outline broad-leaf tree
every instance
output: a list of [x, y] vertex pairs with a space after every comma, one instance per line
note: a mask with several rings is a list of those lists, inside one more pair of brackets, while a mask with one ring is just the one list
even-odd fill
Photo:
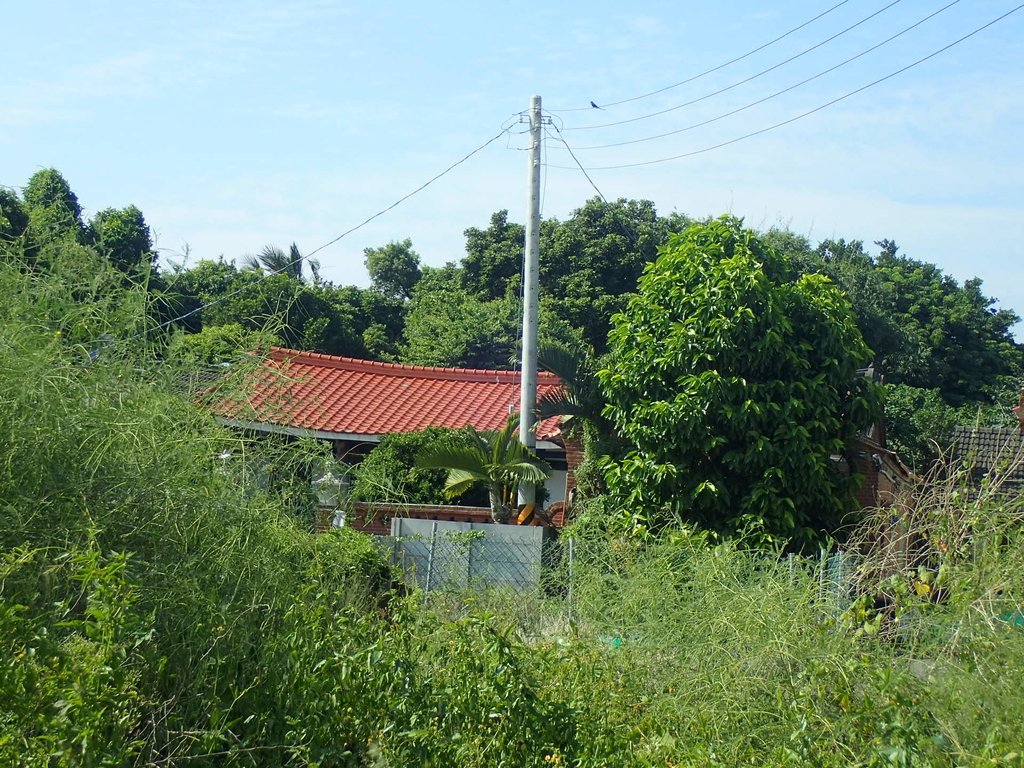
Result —
[[61, 173], [54, 168], [39, 170], [31, 177], [23, 190], [23, 207], [29, 218], [29, 233], [34, 244], [39, 245], [67, 238], [74, 241], [80, 241], [82, 235], [81, 206], [78, 199]]
[[121, 209], [109, 208], [99, 211], [90, 221], [86, 233], [86, 240], [99, 250], [119, 271], [129, 274], [149, 267], [154, 257], [150, 228], [146, 222], [142, 212], [134, 204]]
[[607, 364], [598, 374], [610, 404], [606, 413], [635, 449], [608, 467], [607, 479], [635, 531], [656, 531], [676, 523], [693, 523], [720, 532], [758, 531], [769, 540], [808, 544], [834, 528], [849, 507], [852, 482], [839, 472], [833, 457], [843, 454], [850, 440], [879, 414], [877, 387], [857, 372], [870, 356], [845, 297], [821, 275], [805, 275], [791, 283], [787, 263], [735, 219], [724, 217], [672, 237], [640, 280], [638, 292], [614, 321]]
[[402, 300], [410, 298], [414, 287], [421, 277], [420, 257], [412, 247], [412, 241], [408, 238], [400, 242], [390, 242], [381, 247], [364, 249], [365, 263], [373, 289], [387, 297]]

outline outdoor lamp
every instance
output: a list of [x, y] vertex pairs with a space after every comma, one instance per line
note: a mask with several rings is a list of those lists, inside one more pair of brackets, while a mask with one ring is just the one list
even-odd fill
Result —
[[328, 468], [322, 476], [312, 481], [312, 488], [320, 505], [326, 507], [337, 507], [340, 503], [342, 499], [342, 490], [344, 483], [343, 477], [335, 474], [331, 468]]
[[320, 506], [335, 509], [332, 519], [332, 527], [337, 528], [344, 527], [345, 519], [345, 512], [340, 507], [341, 502], [348, 498], [349, 478], [346, 472], [340, 476], [334, 473], [333, 469], [328, 467], [324, 475], [312, 482], [312, 487]]

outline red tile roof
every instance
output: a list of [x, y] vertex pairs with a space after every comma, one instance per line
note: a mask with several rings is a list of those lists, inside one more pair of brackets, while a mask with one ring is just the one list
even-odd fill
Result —
[[[442, 368], [400, 365], [277, 348], [272, 349], [248, 399], [252, 410], [248, 420], [280, 426], [343, 434], [373, 436], [387, 433], [417, 431], [429, 426], [457, 428], [470, 424], [479, 429], [501, 429], [511, 409], [519, 410], [520, 373], [512, 371]], [[558, 388], [559, 380], [552, 373], [538, 373], [538, 396]], [[537, 429], [538, 439], [549, 439], [559, 434], [557, 417], [543, 421]], [[236, 417], [242, 418], [239, 410], [232, 408]]]

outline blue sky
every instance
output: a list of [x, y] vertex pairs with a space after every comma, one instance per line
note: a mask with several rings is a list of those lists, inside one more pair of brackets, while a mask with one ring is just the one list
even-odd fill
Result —
[[[886, 45], [803, 86], [705, 126], [653, 140], [605, 149], [584, 149], [678, 130], [749, 105], [851, 58], [949, 4], [950, 0], [850, 0], [775, 44], [692, 82], [597, 112], [588, 103], [608, 105], [665, 88], [743, 55], [836, 5], [840, 0], [720, 3], [567, 1], [547, 5], [256, 0], [72, 3], [41, 0], [5, 7], [4, 79], [0, 80], [0, 184], [19, 188], [38, 168], [57, 167], [71, 183], [88, 215], [107, 206], [139, 205], [154, 230], [164, 261], [239, 256], [294, 241], [307, 253], [384, 208], [512, 124], [513, 130], [416, 196], [317, 255], [328, 280], [366, 285], [363, 248], [409, 237], [426, 264], [460, 259], [467, 226], [486, 226], [492, 212], [506, 207], [519, 222], [526, 212], [526, 143], [513, 118], [539, 93], [564, 139], [588, 168], [644, 162], [701, 150], [798, 116], [912, 63], [1015, 8], [1020, 0], [961, 0]], [[675, 210], [699, 217], [733, 212], [760, 229], [780, 223], [812, 238], [895, 239], [907, 255], [936, 263], [960, 280], [981, 276], [985, 292], [1024, 315], [1024, 151], [1024, 14], [1022, 10], [920, 65], [797, 122], [721, 148], [674, 161], [590, 173], [606, 198], [651, 198], [663, 214]], [[547, 140], [543, 215], [564, 218], [596, 192], [560, 144]], [[831, 41], [763, 75], [757, 74], [838, 34]]]

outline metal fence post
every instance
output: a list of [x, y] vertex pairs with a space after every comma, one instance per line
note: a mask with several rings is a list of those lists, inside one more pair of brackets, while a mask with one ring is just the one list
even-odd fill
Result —
[[426, 580], [425, 590], [430, 593], [432, 585], [432, 575], [435, 551], [437, 525], [436, 521], [431, 525], [430, 545], [428, 551], [428, 556]]
[[570, 623], [573, 619], [574, 561], [574, 538], [569, 538], [568, 543], [568, 577], [567, 598], [569, 618]]

